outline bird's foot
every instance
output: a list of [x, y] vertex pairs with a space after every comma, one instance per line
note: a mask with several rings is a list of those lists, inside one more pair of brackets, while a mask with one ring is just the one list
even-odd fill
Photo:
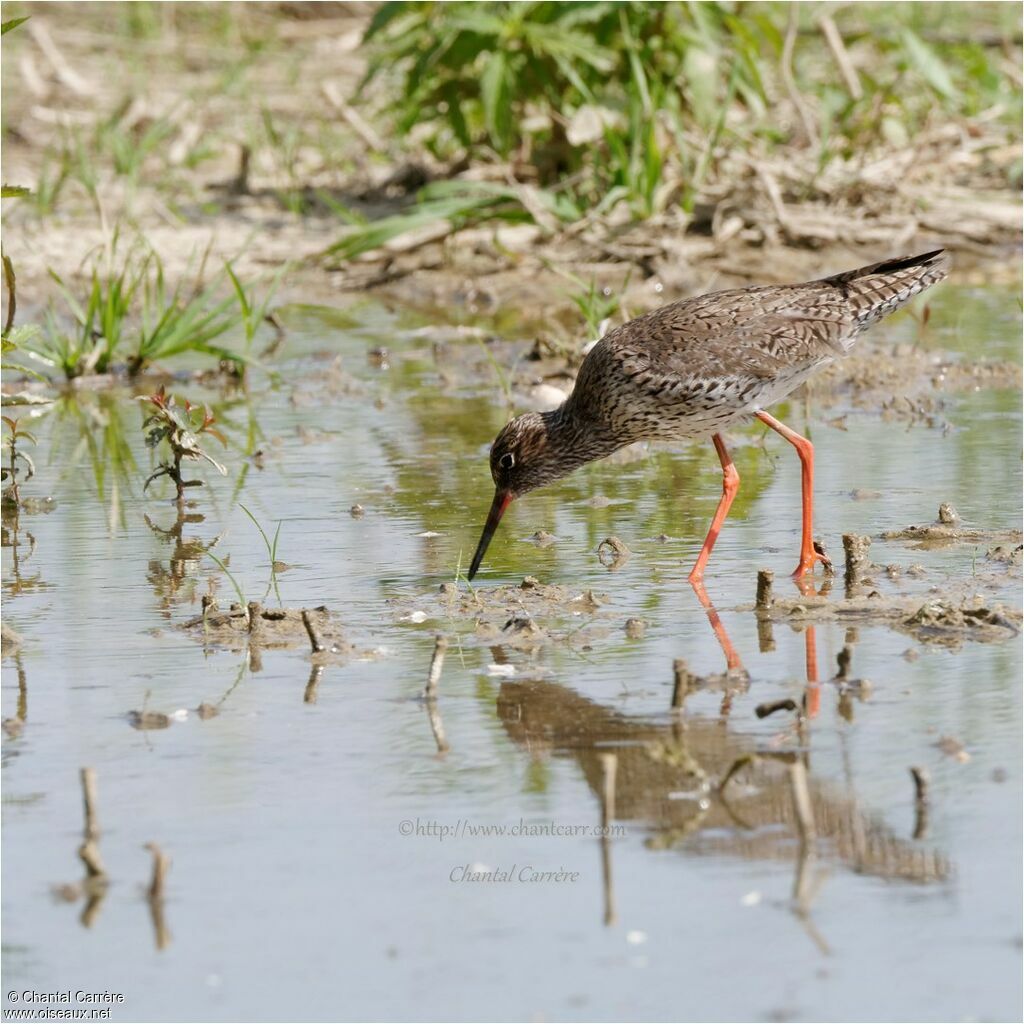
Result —
[[826, 554], [820, 542], [815, 541], [810, 549], [802, 551], [800, 561], [796, 569], [792, 574], [792, 578], [798, 580], [809, 573], [813, 573], [816, 563], [822, 563], [826, 576], [834, 576], [833, 564]]

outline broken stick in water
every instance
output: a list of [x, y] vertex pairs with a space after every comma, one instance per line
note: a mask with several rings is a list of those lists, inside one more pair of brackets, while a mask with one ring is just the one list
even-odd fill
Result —
[[871, 545], [871, 538], [867, 536], [848, 534], [843, 534], [843, 542], [845, 561], [845, 583], [848, 590], [860, 582], [861, 578], [870, 568], [870, 561], [868, 557], [868, 552]]
[[774, 578], [774, 574], [771, 570], [763, 569], [758, 571], [757, 577], [756, 600], [756, 608], [760, 610], [769, 608], [773, 603], [773, 595], [772, 590]]
[[682, 659], [674, 659], [673, 666], [674, 684], [671, 707], [676, 710], [683, 708], [684, 703], [689, 689], [690, 675], [686, 661]]
[[308, 609], [303, 609], [301, 613], [301, 618], [310, 640], [313, 653], [321, 653], [326, 650], [315, 624], [312, 616]]

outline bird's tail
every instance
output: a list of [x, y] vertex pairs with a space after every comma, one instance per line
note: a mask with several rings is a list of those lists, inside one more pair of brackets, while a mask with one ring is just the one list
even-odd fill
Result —
[[944, 279], [948, 274], [952, 264], [951, 256], [942, 249], [923, 254], [880, 262], [824, 279], [822, 283], [831, 285], [841, 290], [849, 303], [860, 328], [864, 329], [900, 307], [920, 292]]

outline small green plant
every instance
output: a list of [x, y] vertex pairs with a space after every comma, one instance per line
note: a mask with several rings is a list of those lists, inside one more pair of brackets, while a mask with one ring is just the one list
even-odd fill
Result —
[[225, 574], [229, 580], [238, 598], [239, 608], [246, 609], [248, 604], [245, 593], [235, 577], [228, 568], [226, 561], [222, 560], [210, 551], [206, 551], [207, 556], [211, 558]]
[[144, 492], [152, 482], [162, 476], [168, 476], [176, 485], [176, 501], [183, 501], [185, 488], [202, 486], [203, 480], [184, 480], [181, 469], [183, 460], [206, 460], [223, 475], [227, 475], [227, 469], [201, 448], [199, 438], [209, 434], [226, 446], [226, 438], [214, 427], [215, 417], [207, 406], [196, 407], [186, 400], [181, 406], [177, 405], [175, 396], [167, 395], [163, 386], [157, 393], [139, 399], [152, 405], [153, 411], [143, 421], [147, 446], [154, 449], [166, 442], [171, 458], [161, 462], [144, 484]]
[[[251, 511], [243, 504], [239, 503], [242, 510], [258, 530], [268, 554], [270, 573], [267, 585], [262, 600], [266, 600], [272, 588], [280, 605], [281, 599], [277, 581], [277, 573], [288, 567], [277, 559], [278, 542], [282, 525], [279, 520], [272, 541]], [[229, 570], [227, 564], [229, 556], [222, 560], [208, 550], [204, 552], [215, 562], [228, 578], [237, 596], [240, 608], [247, 609], [247, 600], [241, 584]]]
[[265, 545], [268, 555], [270, 570], [270, 577], [264, 597], [264, 601], [272, 588], [280, 604], [281, 600], [277, 582], [277, 573], [288, 567], [277, 559], [277, 548], [282, 522], [278, 522], [272, 542], [266, 532], [253, 514], [245, 505], [240, 503], [241, 508], [257, 528]]
[[36, 444], [38, 440], [32, 433], [20, 427], [18, 420], [7, 416], [0, 417], [7, 428], [7, 433], [3, 441], [3, 446], [7, 460], [6, 465], [0, 467], [0, 480], [9, 481], [2, 494], [2, 502], [5, 508], [17, 509], [21, 507], [20, 483], [32, 478], [35, 472], [35, 467], [31, 458], [18, 447], [25, 442]]

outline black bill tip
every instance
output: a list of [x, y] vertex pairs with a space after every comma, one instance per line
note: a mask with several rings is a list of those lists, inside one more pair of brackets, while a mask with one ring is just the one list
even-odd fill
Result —
[[469, 568], [467, 579], [472, 581], [480, 566], [490, 543], [504, 513], [513, 499], [513, 495], [506, 491], [496, 490], [479, 543]]

